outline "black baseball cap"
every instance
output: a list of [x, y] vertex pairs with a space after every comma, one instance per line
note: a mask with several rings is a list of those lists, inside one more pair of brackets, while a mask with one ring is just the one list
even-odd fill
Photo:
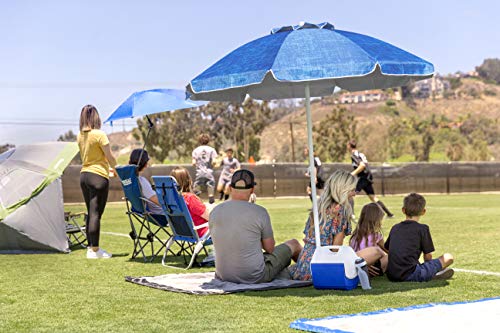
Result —
[[232, 177], [231, 181], [230, 186], [235, 189], [249, 189], [253, 188], [253, 187], [258, 184], [255, 182], [254, 174], [250, 171], [245, 169], [242, 169], [235, 171]]

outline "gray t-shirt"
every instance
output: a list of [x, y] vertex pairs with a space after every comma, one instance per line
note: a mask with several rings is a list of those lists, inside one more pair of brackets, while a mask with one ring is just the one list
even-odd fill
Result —
[[264, 275], [264, 270], [265, 266], [261, 240], [264, 239], [274, 237], [269, 215], [264, 207], [244, 201], [230, 200], [218, 205], [212, 210], [209, 220], [209, 227], [214, 245], [216, 262], [216, 276], [223, 280], [238, 283], [257, 283]]
[[[145, 177], [139, 175], [139, 179], [142, 192], [143, 196], [148, 199], [149, 199], [157, 194], [156, 193], [152, 188], [151, 184], [150, 183]], [[153, 203], [147, 202], [147, 207], [150, 212], [154, 214], [162, 215], [164, 214], [163, 210], [160, 206]]]
[[212, 162], [216, 159], [218, 155], [214, 148], [209, 146], [203, 145], [194, 149], [192, 153], [192, 157], [196, 162], [195, 167], [196, 165], [196, 178], [213, 178], [213, 167]]

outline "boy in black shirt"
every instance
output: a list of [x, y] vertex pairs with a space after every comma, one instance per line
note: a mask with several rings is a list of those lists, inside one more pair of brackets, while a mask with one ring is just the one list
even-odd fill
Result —
[[[435, 250], [428, 226], [418, 222], [420, 217], [424, 215], [426, 211], [425, 207], [426, 201], [424, 197], [415, 193], [411, 193], [404, 198], [404, 204], [402, 210], [406, 216], [406, 220], [393, 226], [385, 243], [385, 247], [389, 252], [387, 269], [386, 273], [389, 279], [394, 282], [403, 281], [424, 282], [434, 279], [448, 279], [452, 277], [454, 272], [453, 269], [448, 268], [453, 262], [453, 255], [446, 253], [436, 259], [432, 259], [432, 252]], [[418, 259], [423, 252], [424, 263], [420, 264]]]

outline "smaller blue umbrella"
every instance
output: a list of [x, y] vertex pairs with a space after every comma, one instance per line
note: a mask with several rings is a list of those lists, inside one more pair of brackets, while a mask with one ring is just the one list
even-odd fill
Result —
[[207, 104], [209, 102], [201, 101], [193, 101], [186, 98], [185, 90], [169, 89], [153, 89], [151, 90], [140, 91], [134, 93], [113, 112], [105, 121], [111, 123], [116, 120], [136, 117], [141, 116], [146, 116], [152, 114], [181, 109], [193, 108]]
[[[151, 130], [154, 125], [148, 116], [149, 115], [164, 112], [197, 107], [207, 104], [209, 102], [203, 101], [193, 101], [186, 98], [185, 90], [169, 89], [154, 89], [150, 90], [140, 91], [134, 93], [113, 112], [104, 122], [108, 122], [112, 125], [113, 121], [121, 119], [132, 118], [138, 116], [145, 116], [149, 122], [148, 131], [144, 140], [143, 150], [144, 149]], [[141, 160], [143, 152], [142, 151], [139, 160]]]

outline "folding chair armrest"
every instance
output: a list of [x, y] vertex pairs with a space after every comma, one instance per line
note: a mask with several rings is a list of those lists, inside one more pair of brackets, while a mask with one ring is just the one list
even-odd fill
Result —
[[161, 208], [162, 207], [158, 204], [144, 197], [140, 197], [140, 199], [144, 202], [148, 203], [154, 206]]
[[84, 215], [86, 215], [86, 212], [71, 213], [70, 211], [69, 216], [72, 217], [78, 217]]
[[210, 226], [209, 225], [209, 224], [207, 221], [206, 223], [196, 226], [193, 227], [194, 230], [197, 230], [202, 228]]
[[211, 237], [211, 235], [210, 230], [207, 230], [202, 236], [200, 239], [204, 241], [205, 241]]

